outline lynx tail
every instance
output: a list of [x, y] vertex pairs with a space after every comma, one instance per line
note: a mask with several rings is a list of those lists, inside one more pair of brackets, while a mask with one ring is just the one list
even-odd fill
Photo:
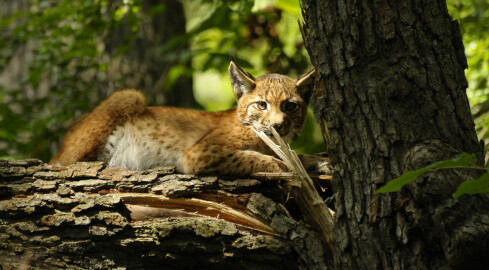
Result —
[[63, 141], [60, 149], [58, 153], [49, 163], [53, 165], [60, 165], [65, 166], [80, 161], [85, 161], [96, 160], [100, 150], [104, 145], [110, 133], [119, 125], [123, 124], [133, 117], [146, 111], [146, 101], [144, 95], [138, 91], [129, 89], [115, 92], [108, 98], [102, 102], [92, 111], [79, 118], [68, 131]]

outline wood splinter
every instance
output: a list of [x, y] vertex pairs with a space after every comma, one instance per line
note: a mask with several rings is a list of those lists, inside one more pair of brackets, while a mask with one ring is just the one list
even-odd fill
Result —
[[257, 135], [271, 148], [280, 159], [285, 162], [287, 166], [291, 171], [292, 176], [289, 174], [284, 174], [289, 181], [291, 191], [295, 198], [305, 217], [313, 223], [312, 225], [319, 229], [327, 246], [327, 249], [331, 255], [334, 250], [335, 241], [333, 231], [333, 216], [332, 212], [326, 205], [315, 188], [312, 180], [307, 173], [298, 156], [283, 140], [273, 127], [269, 128], [274, 138], [270, 138], [265, 132], [254, 130]]

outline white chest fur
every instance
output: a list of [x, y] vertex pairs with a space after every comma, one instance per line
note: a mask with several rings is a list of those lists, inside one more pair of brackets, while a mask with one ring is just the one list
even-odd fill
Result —
[[178, 171], [182, 171], [181, 160], [184, 152], [176, 147], [170, 149], [167, 147], [169, 144], [162, 143], [166, 138], [155, 138], [148, 135], [144, 130], [140, 130], [136, 127], [128, 123], [115, 129], [109, 136], [105, 145], [98, 156], [98, 160], [106, 161], [109, 167], [123, 167], [130, 170], [144, 170], [160, 166], [175, 166]]

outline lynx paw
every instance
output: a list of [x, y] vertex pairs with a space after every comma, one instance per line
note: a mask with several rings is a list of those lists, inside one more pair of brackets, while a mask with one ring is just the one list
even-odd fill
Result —
[[290, 171], [286, 164], [282, 161], [277, 159], [274, 159], [274, 162], [272, 166], [271, 166], [273, 169], [269, 171], [274, 172], [286, 172]]
[[255, 165], [253, 169], [254, 173], [267, 172], [286, 172], [290, 171], [284, 162], [280, 160], [270, 156], [270, 157], [266, 159], [261, 161], [260, 163]]

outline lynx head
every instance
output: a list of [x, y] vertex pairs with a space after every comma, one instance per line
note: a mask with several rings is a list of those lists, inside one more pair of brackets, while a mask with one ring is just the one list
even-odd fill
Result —
[[237, 110], [237, 114], [240, 121], [246, 124], [253, 125], [258, 131], [268, 131], [268, 127], [274, 127], [284, 140], [288, 141], [297, 137], [301, 130], [304, 122], [307, 111], [307, 105], [312, 92], [312, 84], [315, 71], [313, 70], [295, 80], [283, 75], [275, 74], [270, 74], [255, 78], [240, 68], [232, 61], [229, 67], [229, 73], [234, 93], [238, 101]]

